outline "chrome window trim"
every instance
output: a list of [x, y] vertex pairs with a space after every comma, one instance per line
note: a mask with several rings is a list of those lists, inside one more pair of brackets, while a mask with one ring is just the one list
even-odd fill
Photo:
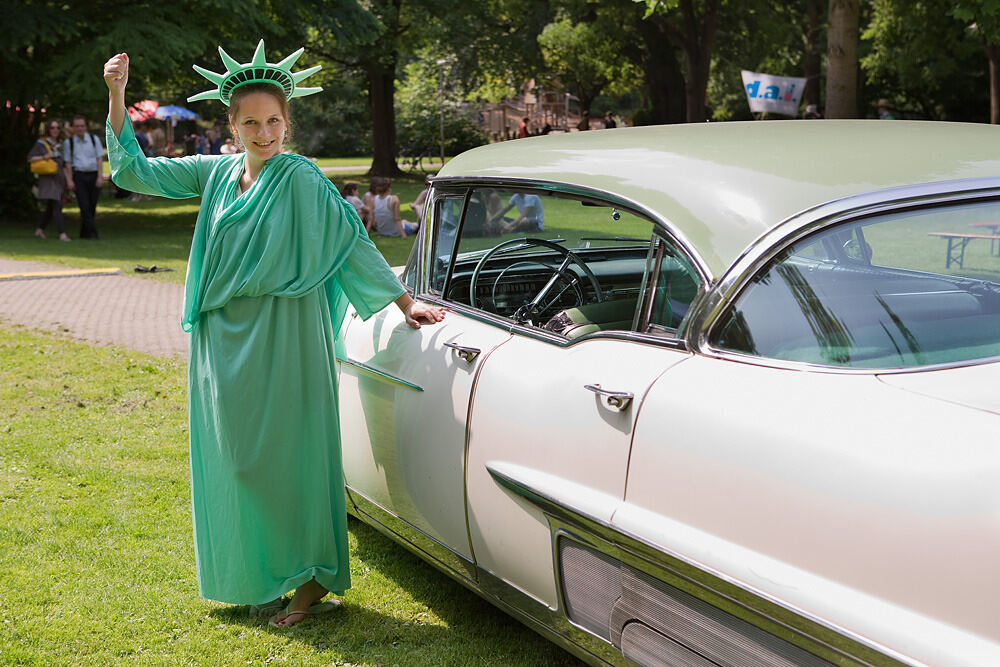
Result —
[[[583, 510], [565, 505], [547, 494], [488, 465], [487, 470], [498, 484], [538, 506], [546, 515], [553, 529], [562, 528], [579, 537], [580, 530], [614, 547], [609, 554], [655, 578], [672, 583], [664, 577], [666, 573], [698, 588], [697, 597], [718, 608], [720, 599], [728, 601], [722, 609], [766, 631], [768, 627], [761, 625], [761, 618], [772, 624], [789, 628], [799, 639], [795, 644], [826, 659], [843, 662], [844, 657], [859, 665], [916, 665], [920, 664], [889, 648], [804, 610], [678, 553], [658, 546], [638, 535], [621, 529]], [[836, 646], [823, 637], [830, 637], [842, 645]], [[789, 621], [782, 621], [779, 616], [791, 616]], [[596, 547], [600, 542], [586, 542]], [[564, 608], [565, 600], [559, 603]]]
[[645, 331], [650, 321], [655, 300], [655, 294], [661, 277], [662, 263], [665, 252], [664, 247], [666, 241], [658, 235], [654, 234], [654, 238], [651, 243], [645, 266], [642, 285], [640, 289], [639, 302], [633, 321], [632, 331]]
[[458, 224], [455, 233], [455, 241], [453, 245], [450, 259], [445, 274], [443, 286], [441, 292], [442, 297], [448, 294], [453, 278], [455, 267], [459, 253], [459, 244], [462, 238], [462, 233], [464, 229], [471, 199], [471, 188], [466, 190], [464, 196]]
[[996, 178], [950, 181], [889, 189], [838, 199], [798, 213], [786, 219], [757, 238], [704, 296], [692, 314], [685, 336], [691, 348], [704, 356], [777, 369], [857, 375], [893, 374], [936, 370], [985, 364], [1000, 360], [996, 357], [922, 366], [854, 368], [766, 358], [722, 349], [714, 346], [709, 342], [724, 313], [732, 306], [753, 278], [779, 254], [791, 245], [809, 235], [836, 225], [882, 214], [924, 207], [1000, 200], [1000, 184]]
[[[419, 290], [423, 257], [424, 256], [422, 240], [426, 227], [422, 225], [414, 236], [414, 242], [406, 261], [402, 266], [402, 270], [399, 274], [400, 281], [405, 289], [409, 292], [411, 296]], [[402, 279], [405, 277], [411, 261], [413, 261], [413, 280], [411, 285], [407, 283]]]
[[419, 229], [417, 241], [420, 245], [417, 276], [415, 282], [415, 294], [424, 294], [429, 292], [430, 278], [432, 267], [433, 250], [434, 242], [433, 236], [435, 229], [431, 222], [434, 217], [434, 209], [437, 203], [436, 191], [432, 185], [425, 202], [425, 209], [426, 213], [421, 228]]

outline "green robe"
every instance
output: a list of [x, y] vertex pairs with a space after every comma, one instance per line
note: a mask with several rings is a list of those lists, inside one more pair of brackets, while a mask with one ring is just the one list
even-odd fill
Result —
[[108, 124], [107, 142], [113, 182], [130, 191], [173, 198], [202, 197], [189, 260], [182, 325], [191, 335], [189, 355], [189, 403], [193, 524], [200, 595], [228, 603], [257, 604], [269, 601], [312, 579], [338, 594], [350, 587], [345, 500], [337, 406], [335, 343], [349, 301], [364, 319], [402, 295], [402, 286], [368, 236], [355, 211], [314, 164], [302, 156], [284, 153], [270, 159], [251, 188], [240, 196], [237, 184], [243, 171], [243, 155], [145, 159], [127, 122], [117, 140]]

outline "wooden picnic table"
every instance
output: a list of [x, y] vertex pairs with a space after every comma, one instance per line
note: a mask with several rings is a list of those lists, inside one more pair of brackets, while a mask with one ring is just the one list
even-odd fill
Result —
[[[1000, 241], [1000, 234], [965, 233], [951, 232], [929, 232], [929, 235], [944, 238], [948, 241], [946, 252], [946, 270], [953, 263], [957, 263], [960, 268], [963, 268], [965, 250], [968, 243], [975, 239], [988, 239], [992, 242], [996, 242]], [[985, 226], [981, 223], [972, 223], [976, 226]]]

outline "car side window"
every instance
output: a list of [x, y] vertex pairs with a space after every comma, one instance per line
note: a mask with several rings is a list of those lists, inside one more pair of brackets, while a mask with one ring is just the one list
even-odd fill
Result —
[[461, 194], [446, 194], [435, 197], [433, 204], [434, 226], [434, 234], [430, 251], [431, 257], [430, 267], [429, 286], [431, 293], [440, 296], [443, 290], [452, 255], [456, 244], [460, 219], [465, 197]]
[[689, 311], [691, 305], [698, 293], [700, 282], [698, 275], [693, 266], [674, 244], [662, 237], [657, 237], [651, 248], [646, 289], [646, 310], [639, 324], [643, 331], [656, 335], [675, 335]]
[[[788, 247], [766, 266], [746, 287], [713, 329], [710, 341], [717, 349], [785, 361], [854, 368], [900, 368], [966, 362], [1000, 356], [1000, 272], [988, 236], [984, 238], [979, 228], [1000, 227], [1000, 203], [933, 206], [872, 217], [822, 230]], [[972, 245], [954, 243], [955, 239], [974, 240]]]
[[413, 244], [408, 259], [401, 277], [401, 281], [406, 288], [412, 293], [416, 286], [416, 272], [417, 264], [419, 260], [421, 243], [418, 238]]
[[[447, 300], [477, 309], [513, 322], [571, 339], [604, 331], [634, 329], [654, 229], [650, 220], [602, 201], [570, 196], [542, 189], [520, 188], [476, 187], [437, 199], [435, 211], [436, 233], [431, 288], [439, 290]], [[447, 273], [454, 248], [454, 271]]]

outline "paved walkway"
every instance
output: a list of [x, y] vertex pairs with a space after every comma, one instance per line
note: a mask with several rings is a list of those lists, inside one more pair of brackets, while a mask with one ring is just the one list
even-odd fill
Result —
[[43, 277], [11, 278], [6, 275], [47, 272], [65, 273], [67, 267], [0, 258], [0, 303], [0, 322], [15, 323], [34, 329], [53, 332], [84, 342], [121, 347], [160, 356], [182, 357], [186, 355], [188, 335], [179, 328], [184, 290], [181, 285], [128, 275], [87, 275], [82, 273], [65, 277]]

